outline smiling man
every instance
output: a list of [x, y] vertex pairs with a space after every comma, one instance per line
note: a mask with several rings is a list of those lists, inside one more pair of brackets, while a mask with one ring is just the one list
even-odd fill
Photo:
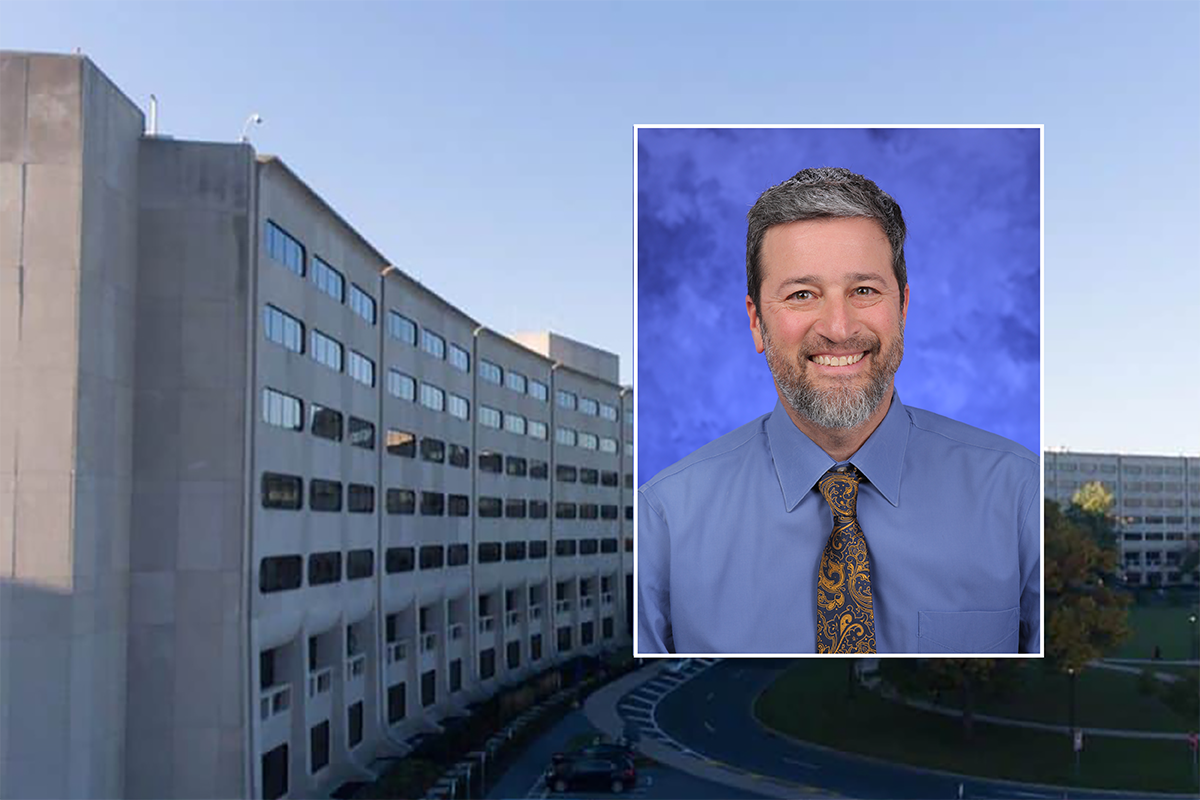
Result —
[[904, 256], [906, 229], [898, 204], [870, 180], [840, 168], [807, 169], [763, 193], [748, 215], [746, 308], [756, 350], [765, 354], [779, 398], [773, 411], [710, 443], [654, 477], [639, 489], [637, 653], [1039, 653], [1040, 649], [1040, 462], [1029, 450], [1004, 438], [901, 403], [892, 383], [902, 360], [909, 294]]

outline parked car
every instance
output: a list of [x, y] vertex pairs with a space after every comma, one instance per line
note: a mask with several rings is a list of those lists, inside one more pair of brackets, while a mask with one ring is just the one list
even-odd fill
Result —
[[634, 788], [637, 783], [637, 772], [632, 759], [617, 757], [596, 758], [579, 754], [558, 754], [563, 756], [554, 761], [545, 773], [545, 784], [555, 792], [564, 792], [575, 789], [581, 790], [606, 788], [616, 794]]
[[598, 737], [592, 743], [568, 752], [556, 753], [552, 756], [552, 763], [558, 763], [570, 758], [626, 759], [633, 760], [638, 755], [631, 745], [624, 738], [611, 741]]

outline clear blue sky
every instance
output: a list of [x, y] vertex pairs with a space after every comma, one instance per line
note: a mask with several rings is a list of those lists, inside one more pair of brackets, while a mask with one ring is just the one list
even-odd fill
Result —
[[1200, 452], [1200, 181], [1200, 6], [1195, 3], [671, 4], [164, 3], [136, 4], [2, 3], [0, 7], [0, 47], [86, 53], [140, 105], [152, 91], [159, 97], [161, 128], [180, 138], [235, 140], [251, 111], [267, 119], [253, 134], [258, 149], [280, 155], [393, 261], [483, 322], [502, 331], [550, 328], [619, 353], [626, 383], [632, 372], [632, 126], [637, 123], [1045, 123], [1045, 445], [1155, 453]]

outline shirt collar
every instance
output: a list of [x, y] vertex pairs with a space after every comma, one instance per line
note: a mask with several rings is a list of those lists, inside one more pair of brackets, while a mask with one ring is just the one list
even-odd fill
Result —
[[[784, 497], [786, 510], [791, 511], [816, 484], [827, 471], [838, 464], [793, 423], [780, 401], [776, 405], [765, 424], [769, 444]], [[902, 466], [911, 424], [910, 418], [894, 389], [890, 408], [879, 426], [849, 460], [893, 506], [898, 506]]]

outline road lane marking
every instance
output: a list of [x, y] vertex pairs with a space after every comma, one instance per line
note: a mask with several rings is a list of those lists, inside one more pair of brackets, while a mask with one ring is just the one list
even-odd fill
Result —
[[810, 763], [786, 757], [781, 760], [788, 763], [808, 769], [818, 769], [820, 766]]
[[708, 731], [710, 733], [715, 733], [715, 729], [708, 721], [704, 721], [704, 726]]

